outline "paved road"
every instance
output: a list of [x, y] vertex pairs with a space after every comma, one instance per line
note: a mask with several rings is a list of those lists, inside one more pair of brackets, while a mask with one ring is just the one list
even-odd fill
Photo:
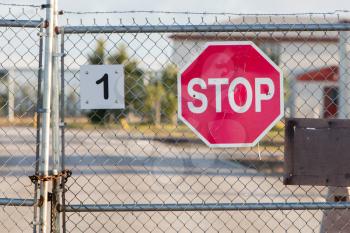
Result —
[[[308, 187], [284, 187], [280, 177], [276, 175], [258, 173], [255, 169], [243, 166], [235, 162], [231, 158], [256, 157], [255, 153], [247, 151], [242, 152], [234, 149], [228, 150], [213, 150], [200, 145], [176, 145], [149, 140], [135, 139], [124, 133], [109, 130], [89, 131], [67, 130], [66, 164], [73, 172], [73, 176], [68, 182], [67, 202], [71, 204], [146, 203], [177, 203], [272, 202], [323, 201], [327, 189]], [[322, 211], [247, 211], [239, 212], [231, 211], [229, 212], [193, 212], [99, 213], [68, 214], [67, 226], [70, 232], [172, 232], [308, 232], [317, 232], [322, 218]], [[32, 198], [33, 188], [27, 176], [33, 174], [35, 155], [35, 131], [30, 128], [0, 128], [0, 190], [3, 197], [24, 198]], [[7, 207], [0, 210], [0, 226], [5, 228], [8, 232], [30, 231], [28, 224], [32, 217], [32, 209], [24, 207], [18, 208]], [[263, 156], [269, 153], [263, 150]]]

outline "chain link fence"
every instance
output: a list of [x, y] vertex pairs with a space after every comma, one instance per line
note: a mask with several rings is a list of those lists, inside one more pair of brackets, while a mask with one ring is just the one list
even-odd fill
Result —
[[0, 197], [2, 205], [0, 209], [0, 227], [2, 232], [32, 232], [32, 225], [35, 211], [34, 208], [13, 206], [11, 205], [28, 206], [34, 205], [33, 200], [36, 192], [34, 186], [28, 177], [36, 172], [37, 141], [36, 119], [38, 84], [40, 57], [42, 42], [39, 35], [40, 31], [41, 13], [39, 8], [32, 6], [21, 6], [10, 8], [6, 6], [1, 6], [0, 15], [0, 100], [0, 169], [1, 176], [0, 181], [1, 192]]
[[[340, 204], [345, 210], [335, 210], [333, 205], [326, 206], [329, 199], [328, 188], [319, 186], [283, 186], [284, 120], [268, 133], [256, 147], [248, 148], [214, 149], [208, 148], [184, 125], [177, 120], [177, 72], [209, 41], [252, 41], [264, 51], [284, 72], [285, 92], [285, 116], [290, 117], [315, 118], [337, 118], [341, 112], [339, 94], [339, 71], [346, 72], [346, 67], [341, 67], [339, 56], [341, 47], [349, 43], [345, 20], [347, 13], [274, 15], [245, 15], [222, 13], [150, 12], [78, 12], [64, 11], [61, 17], [60, 40], [63, 66], [60, 76], [63, 80], [64, 96], [62, 103], [65, 124], [63, 148], [64, 166], [73, 172], [64, 189], [65, 195], [63, 229], [68, 232], [290, 232], [314, 232], [327, 231], [323, 223], [323, 217], [334, 215], [336, 220], [332, 224], [344, 231], [349, 227], [344, 219], [349, 213], [347, 203]], [[10, 200], [21, 199], [30, 201], [37, 199], [35, 188], [28, 177], [39, 170], [36, 166], [37, 144], [36, 118], [38, 85], [40, 65], [40, 20], [42, 12], [38, 6], [16, 6], [17, 13], [1, 11], [1, 81], [0, 124], [1, 198]], [[80, 110], [79, 94], [80, 66], [87, 64], [123, 64], [125, 71], [125, 110]], [[0, 213], [0, 226], [8, 232], [31, 232], [31, 225], [37, 208], [3, 206]], [[5, 21], [17, 19], [6, 26]]]

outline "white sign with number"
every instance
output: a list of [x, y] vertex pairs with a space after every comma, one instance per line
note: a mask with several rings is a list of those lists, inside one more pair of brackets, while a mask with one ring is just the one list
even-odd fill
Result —
[[81, 109], [121, 109], [125, 108], [124, 95], [124, 70], [123, 65], [84, 65], [80, 67], [80, 93]]

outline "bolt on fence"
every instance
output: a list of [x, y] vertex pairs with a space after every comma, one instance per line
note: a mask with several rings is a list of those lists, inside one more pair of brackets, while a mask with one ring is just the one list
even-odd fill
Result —
[[[342, 44], [348, 44], [350, 25], [343, 20], [347, 12], [325, 14], [279, 15], [199, 14], [167, 12], [77, 12], [62, 11], [69, 21], [59, 26], [56, 45], [60, 47], [55, 54], [56, 64], [53, 89], [60, 94], [60, 120], [56, 114], [52, 117], [61, 129], [61, 146], [58, 159], [50, 151], [50, 170], [60, 160], [61, 166], [54, 175], [64, 174], [65, 179], [58, 180], [62, 201], [51, 211], [59, 217], [49, 222], [63, 232], [109, 232], [118, 231], [135, 232], [139, 231], [208, 232], [317, 232], [329, 229], [321, 223], [329, 216], [336, 216], [335, 227], [349, 228], [343, 221], [349, 214], [349, 202], [329, 202], [328, 188], [320, 186], [283, 186], [284, 120], [262, 139], [258, 146], [250, 148], [208, 149], [187, 127], [177, 120], [177, 98], [176, 81], [179, 69], [200, 50], [207, 41], [253, 41], [283, 70], [285, 78], [285, 115], [291, 117], [314, 118], [335, 118], [344, 113], [340, 92], [346, 81], [337, 78], [340, 72], [348, 74], [339, 55]], [[0, 13], [1, 47], [3, 52], [0, 56], [1, 72], [1, 128], [0, 155], [2, 178], [0, 182], [2, 193], [1, 198], [0, 226], [10, 232], [36, 231], [41, 223], [38, 215], [39, 195], [37, 191], [44, 179], [40, 176], [38, 162], [40, 153], [42, 101], [41, 74], [43, 67], [43, 31], [43, 10], [33, 5]], [[80, 66], [87, 64], [123, 64], [125, 71], [125, 110], [81, 110], [79, 96]], [[67, 180], [68, 173], [65, 169], [72, 171], [72, 177]], [[116, 13], [122, 16], [120, 20], [115, 20]], [[155, 21], [154, 13], [162, 17]], [[34, 188], [29, 178], [33, 174]], [[150, 14], [145, 20], [143, 14]], [[101, 20], [110, 17], [106, 22]]]

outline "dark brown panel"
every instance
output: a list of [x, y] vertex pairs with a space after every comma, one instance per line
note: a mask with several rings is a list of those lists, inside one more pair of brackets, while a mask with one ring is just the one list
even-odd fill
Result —
[[330, 119], [302, 119], [295, 118], [291, 119], [286, 119], [285, 138], [285, 171], [284, 184], [289, 185], [314, 185], [337, 186], [350, 186], [350, 120]]

